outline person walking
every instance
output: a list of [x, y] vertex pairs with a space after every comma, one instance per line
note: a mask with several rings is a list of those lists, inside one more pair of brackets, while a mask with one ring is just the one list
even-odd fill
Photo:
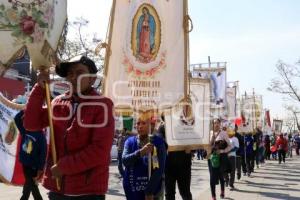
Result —
[[14, 120], [17, 127], [22, 137], [20, 145], [19, 159], [22, 164], [23, 171], [25, 179], [25, 183], [23, 187], [23, 191], [20, 200], [28, 200], [31, 192], [34, 200], [41, 200], [43, 199], [40, 193], [38, 186], [38, 182], [42, 177], [46, 159], [47, 151], [47, 143], [45, 134], [42, 130], [40, 131], [27, 131], [23, 125], [23, 121], [24, 111], [22, 110], [15, 116]]
[[[70, 90], [63, 94], [54, 98], [51, 104], [53, 116], [52, 119], [53, 124], [55, 141], [51, 141], [51, 144], [56, 146], [57, 163], [54, 163], [52, 152], [49, 152], [43, 185], [49, 191], [48, 195], [50, 200], [104, 200], [108, 187], [108, 183], [110, 159], [110, 153], [112, 146], [114, 131], [113, 102], [99, 93], [92, 87], [96, 79], [97, 68], [94, 62], [86, 56], [80, 56], [74, 58], [68, 62], [63, 62], [56, 66], [56, 73], [70, 83]], [[36, 131], [49, 126], [48, 110], [44, 107], [45, 95], [45, 82], [49, 82], [49, 72], [45, 70], [41, 70], [37, 77], [37, 83], [33, 88], [29, 97], [25, 112], [24, 125], [27, 130]]]
[[283, 136], [282, 132], [277, 139], [276, 142], [276, 146], [278, 150], [279, 164], [281, 164], [281, 162], [285, 163], [286, 151], [287, 153], [288, 148], [288, 144], [287, 139]]
[[294, 142], [296, 154], [297, 155], [299, 156], [300, 154], [299, 155], [300, 143], [300, 137], [299, 133], [297, 133], [294, 138]]
[[118, 168], [120, 175], [120, 177], [124, 178], [124, 167], [122, 161], [122, 156], [124, 148], [124, 144], [128, 137], [129, 138], [130, 136], [129, 131], [125, 128], [124, 128], [121, 133], [119, 137], [118, 138], [117, 142], [118, 158]]
[[[150, 130], [153, 130], [153, 127], [155, 127], [155, 123], [151, 123], [151, 114], [147, 113], [140, 113], [138, 117], [136, 125], [138, 134], [137, 136], [133, 136], [127, 139], [125, 143], [122, 158], [123, 163], [125, 167], [123, 182], [123, 186], [127, 200], [161, 200], [162, 196], [159, 194], [162, 193], [163, 185], [163, 178], [165, 167], [166, 153], [166, 147], [163, 139], [156, 135], [152, 135]], [[149, 157], [151, 153], [151, 161], [149, 164]], [[150, 172], [148, 171], [150, 168]]]
[[[180, 195], [181, 196], [183, 200], [192, 200], [192, 194], [190, 189], [191, 183], [191, 175], [192, 157], [192, 153], [189, 151], [171, 151], [173, 152], [168, 152], [166, 163], [165, 184], [165, 194], [166, 200], [175, 200], [176, 188], [176, 182], [178, 187]], [[178, 173], [178, 169], [180, 169], [180, 173]]]
[[271, 145], [270, 146], [271, 142], [270, 137], [269, 135], [266, 135], [264, 139], [265, 151], [265, 158], [266, 160], [270, 160], [271, 153], [271, 149], [270, 151]]
[[246, 158], [245, 151], [244, 140], [244, 136], [243, 136], [239, 133], [238, 132], [238, 127], [239, 126], [235, 125], [235, 136], [238, 140], [239, 144], [239, 148], [236, 153], [236, 163], [237, 179], [240, 180], [241, 176], [241, 175], [242, 170], [245, 177], [247, 171], [246, 166]]
[[246, 160], [247, 176], [249, 177], [253, 171], [254, 170], [251, 161], [253, 161], [253, 147], [254, 141], [251, 133], [247, 133], [245, 136], [245, 146]]
[[[192, 156], [192, 152], [188, 151], [176, 151], [168, 152], [166, 160], [165, 171], [165, 200], [175, 200], [176, 188], [176, 182], [178, 187], [180, 195], [183, 200], [192, 200], [192, 195], [190, 187], [191, 187], [191, 176]], [[168, 145], [166, 141], [165, 132], [165, 124], [164, 113], [161, 116], [161, 123], [156, 134], [163, 138], [165, 143], [166, 148], [168, 148]], [[181, 173], [178, 173], [178, 169], [181, 169]]]
[[230, 130], [229, 129], [228, 133], [231, 146], [231, 149], [229, 153], [228, 152], [228, 157], [230, 162], [231, 168], [231, 172], [225, 174], [225, 178], [226, 186], [230, 185], [229, 186], [231, 191], [235, 189], [234, 184], [235, 180], [236, 164], [236, 153], [239, 148], [239, 142], [237, 138], [235, 136], [235, 132]]
[[221, 120], [216, 118], [213, 122], [213, 133], [211, 137], [210, 142], [211, 151], [209, 155], [208, 156], [208, 164], [210, 176], [210, 184], [212, 200], [216, 200], [216, 187], [220, 182], [221, 192], [220, 197], [225, 199], [225, 186], [224, 175], [225, 173], [229, 173], [231, 171], [231, 167], [229, 162], [227, 153], [231, 150], [231, 145], [227, 134], [226, 131], [222, 130], [221, 127]]

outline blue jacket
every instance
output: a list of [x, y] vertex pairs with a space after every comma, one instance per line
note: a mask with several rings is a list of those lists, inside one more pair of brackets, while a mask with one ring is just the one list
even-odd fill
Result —
[[146, 194], [150, 194], [155, 195], [160, 191], [165, 167], [166, 153], [166, 148], [163, 139], [158, 136], [154, 136], [153, 143], [157, 150], [159, 168], [153, 169], [152, 168], [151, 177], [148, 181], [148, 156], [141, 157], [139, 152], [140, 150], [138, 138], [137, 136], [132, 136], [126, 140], [122, 157], [123, 164], [125, 165], [125, 172], [123, 181], [123, 185], [127, 200], [144, 200]]
[[239, 142], [239, 148], [236, 153], [238, 156], [243, 156], [245, 155], [244, 142], [244, 135], [243, 137], [240, 133], [236, 132], [235, 136], [236, 136]]
[[23, 125], [23, 120], [22, 120], [24, 112], [20, 111], [15, 117], [14, 119], [17, 127], [22, 137], [21, 142], [21, 146], [19, 154], [19, 159], [22, 164], [28, 167], [30, 167], [37, 170], [43, 170], [44, 168], [46, 158], [47, 150], [47, 144], [45, 134], [41, 131], [37, 131], [33, 132], [25, 130], [24, 126]]
[[253, 153], [253, 148], [254, 140], [252, 136], [253, 135], [246, 135], [245, 138], [245, 146], [246, 156], [251, 156]]

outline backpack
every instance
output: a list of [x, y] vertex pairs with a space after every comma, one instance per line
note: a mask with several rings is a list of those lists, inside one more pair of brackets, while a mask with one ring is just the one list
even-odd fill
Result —
[[211, 154], [210, 159], [211, 163], [213, 168], [219, 168], [220, 166], [220, 155], [215, 152]]

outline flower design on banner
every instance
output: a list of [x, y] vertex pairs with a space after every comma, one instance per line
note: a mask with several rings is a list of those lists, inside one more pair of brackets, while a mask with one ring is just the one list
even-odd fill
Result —
[[36, 42], [41, 42], [45, 34], [49, 35], [50, 31], [49, 30], [53, 28], [54, 20], [54, 5], [47, 2], [42, 3], [44, 4], [22, 4], [19, 6], [13, 3], [11, 7], [7, 7], [3, 4], [0, 5], [0, 30], [4, 30], [11, 31], [11, 35], [15, 38], [15, 44], [24, 44], [27, 42], [31, 43]]
[[166, 67], [166, 52], [163, 52], [159, 62], [158, 65], [156, 65], [148, 69], [143, 70], [136, 67], [134, 65], [126, 55], [124, 52], [125, 57], [124, 55], [123, 65], [124, 64], [126, 68], [126, 72], [134, 77], [139, 78], [152, 78], [162, 69]]

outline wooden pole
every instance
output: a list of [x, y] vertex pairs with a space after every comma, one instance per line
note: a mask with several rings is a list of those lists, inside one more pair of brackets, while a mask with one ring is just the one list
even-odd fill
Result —
[[105, 58], [104, 63], [104, 72], [103, 74], [104, 76], [102, 84], [102, 92], [104, 95], [105, 91], [106, 78], [107, 76], [109, 63], [109, 59], [112, 52], [111, 53], [111, 49], [112, 35], [114, 22], [115, 14], [116, 4], [116, 0], [113, 0], [112, 7], [110, 15], [109, 29], [107, 38], [106, 39], [108, 44], [106, 48]]
[[[50, 129], [50, 138], [51, 150], [53, 162], [54, 166], [57, 162], [56, 150], [55, 143], [54, 130], [53, 126], [52, 115], [51, 103], [50, 98], [50, 91], [49, 84], [47, 83], [45, 83], [46, 96], [46, 100], [48, 112], [49, 125]], [[57, 177], [56, 179], [56, 185], [58, 190], [60, 190], [60, 181]]]
[[253, 90], [253, 94], [254, 108], [254, 123], [255, 121], [254, 128], [254, 132], [257, 127], [256, 110], [257, 111], [256, 107], [256, 103], [255, 94], [254, 87]]
[[188, 88], [189, 74], [188, 76], [189, 62], [189, 29], [188, 4], [188, 0], [183, 0], [183, 21], [184, 39], [184, 99], [186, 100], [188, 97], [190, 88]]
[[[148, 179], [150, 182], [152, 167], [152, 153], [150, 153], [152, 152], [148, 153]], [[151, 121], [148, 123], [150, 123], [148, 132], [149, 134], [148, 136], [149, 142], [153, 143], [152, 142], [151, 140], [150, 142], [150, 136], [151, 138], [152, 132], [151, 125], [152, 127]]]

